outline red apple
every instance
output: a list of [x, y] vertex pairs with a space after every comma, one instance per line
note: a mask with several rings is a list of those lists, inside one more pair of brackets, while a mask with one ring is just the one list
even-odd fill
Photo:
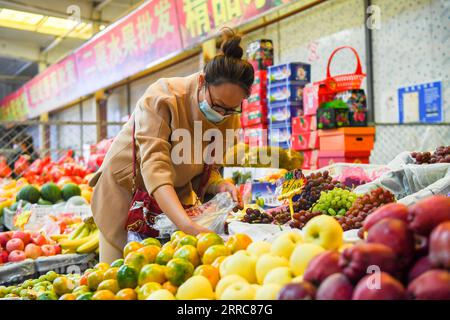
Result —
[[5, 248], [7, 242], [11, 239], [10, 235], [6, 232], [2, 232], [1, 234], [0, 232], [0, 246], [1, 248]]
[[369, 243], [381, 243], [391, 248], [396, 254], [399, 268], [403, 268], [410, 264], [414, 257], [415, 245], [415, 241], [413, 233], [408, 229], [408, 225], [404, 221], [394, 218], [388, 218], [377, 221], [369, 230], [366, 241]]
[[367, 275], [360, 280], [356, 286], [353, 295], [352, 300], [401, 300], [405, 299], [405, 289], [401, 283], [390, 275], [384, 272], [380, 272]]
[[30, 242], [31, 238], [30, 234], [28, 232], [20, 231], [14, 231], [12, 237], [12, 239], [21, 239], [23, 241], [24, 245], [26, 245]]
[[40, 247], [42, 251], [45, 256], [54, 256], [56, 254], [55, 247], [54, 245], [44, 245]]
[[433, 229], [442, 222], [450, 220], [450, 197], [442, 195], [436, 195], [425, 199], [409, 207], [408, 212], [408, 219], [409, 227], [415, 232], [425, 236], [428, 236]]
[[442, 223], [435, 227], [431, 233], [429, 241], [429, 259], [432, 265], [437, 268], [450, 269], [450, 221]]
[[316, 296], [316, 300], [351, 300], [353, 291], [353, 286], [346, 276], [341, 273], [334, 273], [326, 278], [321, 284], [318, 289]]
[[443, 270], [431, 270], [424, 273], [418, 277], [410, 283], [407, 289], [407, 295], [410, 299], [425, 300], [450, 300], [450, 272]]
[[314, 300], [315, 298], [316, 288], [310, 282], [304, 281], [300, 283], [291, 283], [284, 286], [280, 291], [278, 295], [277, 300]]
[[40, 246], [36, 245], [37, 244], [29, 243], [25, 248], [25, 254], [27, 258], [35, 259], [41, 256], [42, 255], [42, 251]]
[[344, 250], [341, 255], [339, 261], [339, 265], [343, 272], [352, 282], [356, 282], [369, 272], [371, 267], [375, 266], [381, 270], [395, 275], [397, 271], [397, 262], [396, 255], [392, 249], [385, 245], [377, 243], [360, 243]]
[[35, 244], [39, 246], [41, 246], [47, 244], [48, 244], [48, 242], [46, 238], [41, 234], [40, 233], [36, 233], [31, 236], [31, 241]]
[[55, 255], [61, 254], [61, 246], [59, 244], [55, 244], [57, 245], [54, 245], [55, 253]]
[[416, 261], [410, 270], [408, 276], [408, 281], [410, 282], [422, 274], [432, 269], [433, 268], [429, 260], [428, 256], [423, 256]]
[[8, 253], [7, 251], [0, 248], [0, 263], [7, 263], [8, 261]]
[[24, 244], [22, 240], [18, 238], [14, 238], [10, 240], [9, 240], [6, 245], [6, 250], [9, 252], [11, 252], [15, 250], [19, 250], [23, 251], [24, 247]]
[[15, 250], [11, 252], [10, 253], [8, 257], [8, 261], [11, 262], [17, 262], [22, 261], [26, 259], [26, 256], [24, 252], [20, 250]]
[[381, 206], [373, 212], [364, 220], [363, 225], [364, 230], [368, 231], [371, 227], [379, 221], [385, 218], [396, 218], [402, 220], [406, 222], [408, 214], [408, 208], [404, 204], [396, 203], [391, 203]]
[[340, 254], [336, 251], [327, 251], [320, 254], [313, 258], [308, 265], [303, 276], [303, 280], [308, 281], [312, 283], [317, 286], [326, 278], [332, 274], [337, 273], [341, 271], [339, 267], [339, 260]]

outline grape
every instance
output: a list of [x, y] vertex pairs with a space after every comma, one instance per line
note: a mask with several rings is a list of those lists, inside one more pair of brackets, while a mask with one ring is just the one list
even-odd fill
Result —
[[267, 224], [272, 222], [273, 220], [272, 216], [264, 212], [259, 211], [261, 210], [255, 209], [247, 208], [245, 212], [247, 213], [242, 217], [241, 221], [243, 222], [250, 223], [265, 223]]
[[323, 213], [319, 212], [312, 212], [304, 210], [295, 213], [293, 216], [293, 221], [292, 219], [289, 225], [293, 228], [302, 229], [309, 220], [318, 215], [320, 215]]
[[333, 190], [326, 192], [322, 193], [320, 197], [313, 207], [312, 207], [311, 211], [320, 211], [325, 214], [335, 216], [338, 214], [343, 216], [348, 209], [347, 206], [347, 202], [353, 203], [352, 199], [356, 199], [356, 195], [350, 191], [345, 189], [339, 188], [334, 188]]
[[417, 164], [423, 164], [444, 163], [450, 163], [450, 146], [444, 147], [445, 146], [440, 146], [439, 148], [438, 146], [432, 155], [430, 152], [412, 152], [410, 157], [414, 158]]

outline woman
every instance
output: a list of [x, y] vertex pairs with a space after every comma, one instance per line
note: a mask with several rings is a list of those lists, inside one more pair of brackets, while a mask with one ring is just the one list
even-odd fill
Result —
[[[110, 262], [122, 256], [122, 248], [126, 244], [127, 234], [125, 227], [128, 212], [132, 202], [133, 173], [136, 168], [136, 187], [147, 192], [156, 202], [159, 207], [179, 229], [189, 234], [195, 235], [208, 230], [192, 221], [186, 213], [183, 206], [196, 205], [197, 197], [195, 191], [205, 176], [205, 167], [203, 163], [195, 163], [193, 151], [189, 163], [174, 164], [171, 152], [176, 143], [170, 137], [176, 129], [184, 129], [190, 132], [192, 151], [197, 142], [204, 150], [210, 142], [194, 136], [194, 122], [200, 122], [202, 126], [202, 133], [209, 129], [219, 129], [225, 138], [225, 129], [238, 129], [242, 101], [249, 96], [254, 77], [253, 67], [246, 61], [242, 60], [243, 50], [240, 46], [240, 37], [228, 31], [221, 48], [223, 52], [216, 56], [204, 66], [203, 72], [182, 78], [171, 78], [161, 79], [150, 86], [138, 102], [133, 114], [115, 139], [101, 167], [90, 183], [95, 187], [92, 202], [92, 208], [95, 220], [101, 232], [100, 239], [100, 261]], [[203, 181], [206, 193], [230, 192], [235, 201], [239, 201], [238, 191], [233, 184], [221, 178], [220, 173], [215, 169], [210, 172], [209, 179]], [[136, 155], [136, 167], [133, 161], [133, 130], [135, 139]]]

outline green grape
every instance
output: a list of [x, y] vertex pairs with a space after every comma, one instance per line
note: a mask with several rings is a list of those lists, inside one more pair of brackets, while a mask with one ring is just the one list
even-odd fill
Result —
[[319, 211], [325, 214], [334, 215], [332, 216], [339, 215], [343, 216], [352, 205], [357, 196], [350, 191], [339, 188], [333, 188], [335, 189], [326, 192], [322, 191], [320, 197], [312, 207], [312, 211]]

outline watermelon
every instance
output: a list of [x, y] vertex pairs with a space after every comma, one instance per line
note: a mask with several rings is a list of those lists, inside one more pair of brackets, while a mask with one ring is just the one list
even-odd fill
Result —
[[53, 203], [49, 201], [45, 200], [41, 198], [40, 198], [37, 203], [40, 205], [53, 205]]
[[61, 191], [62, 195], [62, 198], [66, 201], [67, 201], [72, 197], [81, 195], [81, 190], [79, 186], [73, 183], [69, 183], [65, 185], [64, 185]]
[[41, 198], [48, 201], [52, 203], [56, 203], [57, 201], [61, 199], [61, 191], [58, 186], [54, 183], [45, 183], [41, 188]]
[[39, 190], [35, 187], [31, 185], [26, 185], [20, 189], [17, 195], [17, 200], [24, 200], [31, 203], [37, 203], [40, 197], [40, 195]]

